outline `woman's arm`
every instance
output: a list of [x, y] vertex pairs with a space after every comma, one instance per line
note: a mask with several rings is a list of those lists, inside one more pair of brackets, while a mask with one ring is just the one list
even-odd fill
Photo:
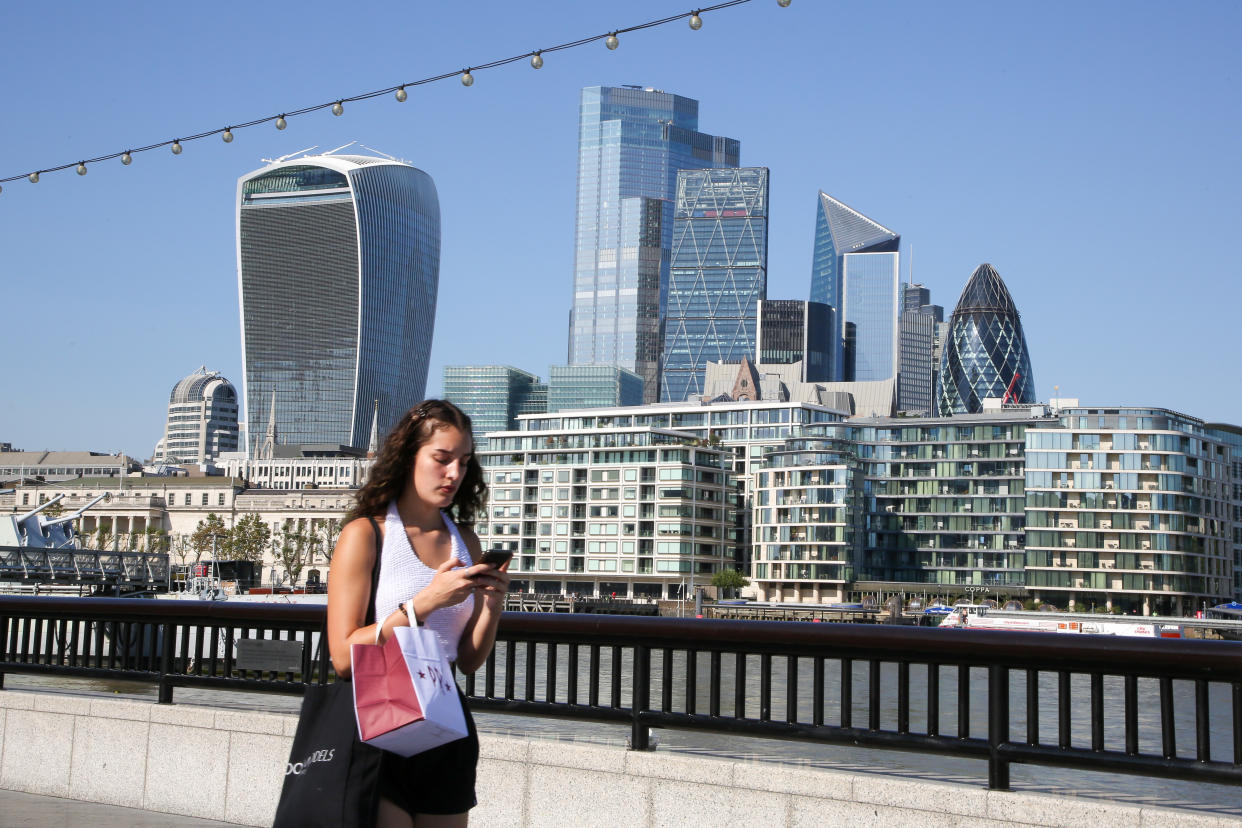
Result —
[[[492, 650], [509, 583], [507, 563], [499, 569], [487, 565], [473, 579], [476, 585], [474, 609], [458, 643], [457, 668], [466, 673], [472, 673], [485, 663]], [[471, 527], [459, 527], [459, 532], [477, 566], [482, 554], [480, 541]]]
[[[376, 540], [370, 521], [356, 518], [344, 527], [338, 539], [332, 559], [328, 582], [327, 628], [329, 647], [333, 665], [339, 677], [348, 678], [351, 673], [350, 645], [357, 643], [371, 644], [376, 642], [376, 624], [366, 624], [366, 614], [371, 592]], [[393, 627], [409, 623], [400, 612], [395, 612], [381, 620], [381, 642], [390, 636]]]

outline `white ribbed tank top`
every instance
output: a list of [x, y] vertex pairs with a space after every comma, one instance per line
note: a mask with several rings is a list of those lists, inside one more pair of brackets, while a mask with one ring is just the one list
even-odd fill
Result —
[[[412, 547], [394, 501], [389, 504], [386, 516], [378, 586], [376, 592], [376, 620], [383, 619], [397, 610], [398, 606], [429, 585], [435, 573], [420, 560]], [[460, 636], [473, 612], [474, 596], [470, 595], [461, 603], [435, 610], [420, 620], [439, 637], [440, 643], [450, 662], [456, 661]], [[446, 513], [440, 512], [451, 537], [452, 553], [465, 567], [473, 564], [470, 554], [456, 526]]]

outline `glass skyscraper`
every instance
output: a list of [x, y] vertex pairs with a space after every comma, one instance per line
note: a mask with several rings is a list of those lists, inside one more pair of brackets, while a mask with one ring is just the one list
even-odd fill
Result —
[[943, 307], [931, 304], [930, 290], [921, 284], [906, 284], [903, 290], [904, 299], [899, 323], [900, 333], [900, 355], [898, 375], [898, 410], [906, 412], [915, 412], [929, 415], [933, 412], [936, 368], [936, 326], [943, 322]]
[[455, 404], [471, 417], [476, 438], [490, 432], [516, 429], [518, 413], [528, 413], [529, 399], [533, 396], [540, 397], [541, 407], [537, 407], [539, 414], [546, 410], [546, 387], [540, 383], [537, 376], [516, 368], [500, 365], [472, 366], [468, 365], [444, 366], [443, 373], [443, 397]]
[[803, 363], [799, 379], [804, 382], [827, 382], [830, 354], [827, 348], [827, 332], [831, 332], [834, 309], [825, 304], [798, 300], [759, 300], [758, 305], [758, 323], [756, 335], [757, 364], [764, 365]]
[[1027, 404], [1035, 402], [1035, 388], [1029, 355], [1018, 311], [1006, 286], [997, 271], [989, 263], [979, 265], [968, 281], [950, 318], [948, 341], [944, 344], [937, 388], [937, 410], [941, 416], [982, 412], [984, 398], [1008, 398], [1007, 402]]
[[737, 169], [685, 170], [678, 173], [669, 286], [664, 328], [664, 346], [660, 378], [660, 398], [664, 401], [681, 401], [702, 395], [707, 361], [739, 362], [743, 356], [755, 357], [757, 303], [766, 297], [768, 168], [750, 167]]
[[574, 365], [616, 365], [637, 373], [644, 381], [646, 402], [659, 400], [659, 363], [663, 342], [661, 326], [666, 303], [673, 230], [673, 202], [679, 170], [738, 166], [740, 151], [739, 141], [698, 132], [698, 101], [649, 88], [593, 86], [582, 90], [579, 117], [579, 146], [573, 294], [567, 362]]
[[239, 178], [237, 231], [245, 416], [250, 442], [268, 429], [274, 399], [276, 431], [284, 444], [338, 444], [366, 450], [375, 411], [381, 435], [424, 395], [437, 298], [440, 238], [438, 197], [431, 176], [405, 163], [376, 157], [343, 154], [310, 156], [278, 161]]
[[644, 397], [643, 379], [633, 372], [613, 365], [550, 366], [546, 395], [546, 412], [589, 408], [641, 405]]
[[898, 375], [898, 410], [929, 415], [932, 411], [934, 387], [933, 353], [935, 320], [933, 316], [917, 310], [907, 310], [902, 312], [900, 319], [900, 365]]
[[899, 363], [899, 318], [903, 301], [899, 272], [899, 252], [852, 252], [842, 257], [844, 286], [841, 313], [845, 322], [853, 326], [853, 362], [847, 372], [853, 381], [871, 381], [891, 379], [897, 375]]
[[[900, 243], [899, 235], [821, 191], [818, 196], [816, 229], [812, 266], [810, 301], [830, 304], [837, 312], [829, 346], [833, 355], [831, 380], [840, 380], [847, 377], [842, 343], [846, 322], [858, 324], [856, 319], [847, 315], [844, 306], [846, 302], [846, 255], [866, 253], [890, 253], [892, 269], [897, 272], [896, 259]], [[860, 261], [855, 272], [860, 285], [877, 276], [884, 267], [879, 260]], [[875, 302], [859, 298], [853, 303], [863, 317], [872, 318]], [[889, 340], [894, 354], [896, 349], [897, 310], [894, 309]], [[888, 379], [892, 373], [881, 376], [860, 376], [856, 369], [853, 379]], [[859, 329], [855, 334], [865, 343], [871, 341], [871, 334]], [[865, 358], [867, 366], [879, 364], [880, 357], [868, 354]], [[881, 335], [876, 331], [875, 338], [882, 340]], [[902, 300], [896, 297], [897, 307]]]

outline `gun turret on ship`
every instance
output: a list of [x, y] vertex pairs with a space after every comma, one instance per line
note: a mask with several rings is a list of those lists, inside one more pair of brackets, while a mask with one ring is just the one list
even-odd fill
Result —
[[69, 549], [77, 548], [77, 535], [73, 524], [86, 511], [102, 500], [111, 500], [109, 492], [98, 496], [73, 513], [54, 518], [47, 518], [42, 512], [60, 501], [66, 496], [62, 493], [22, 514], [0, 516], [0, 546], [11, 546], [32, 548]]

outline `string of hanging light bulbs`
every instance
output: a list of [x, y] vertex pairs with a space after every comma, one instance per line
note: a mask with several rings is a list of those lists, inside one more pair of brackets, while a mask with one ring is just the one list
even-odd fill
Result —
[[[752, 0], [728, 0], [691, 11], [532, 51], [511, 57], [492, 61], [369, 92], [202, 132], [65, 164], [0, 179], [0, 185], [25, 178], [32, 183], [38, 183], [42, 175], [74, 168], [79, 176], [87, 175], [88, 165], [119, 158], [123, 165], [131, 165], [135, 154], [166, 147], [175, 155], [181, 154], [185, 143], [219, 134], [226, 144], [234, 140], [234, 131], [272, 122], [278, 130], [286, 129], [290, 118], [329, 108], [334, 116], [343, 116], [345, 104], [370, 99], [392, 93], [398, 102], [405, 102], [409, 97], [406, 89], [457, 77], [466, 88], [474, 84], [474, 72], [499, 67], [529, 58], [530, 67], [537, 70], [544, 66], [543, 55], [581, 46], [602, 40], [607, 49], [616, 50], [620, 44], [618, 36], [667, 24], [687, 18], [690, 29], [697, 31], [703, 27], [703, 14], [747, 3]], [[776, 0], [778, 6], [785, 8], [791, 5], [792, 0]]]

